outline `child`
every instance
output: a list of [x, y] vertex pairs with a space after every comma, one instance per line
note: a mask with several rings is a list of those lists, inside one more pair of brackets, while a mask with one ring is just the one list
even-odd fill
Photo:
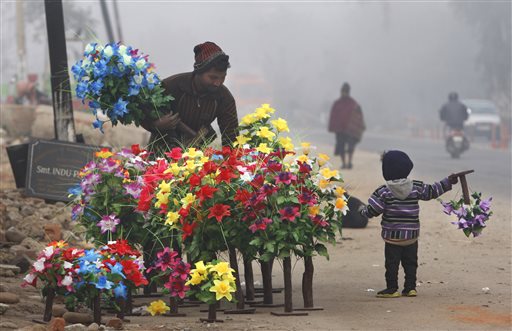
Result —
[[394, 150], [385, 153], [382, 158], [382, 170], [386, 184], [377, 188], [368, 200], [368, 206], [361, 206], [361, 214], [370, 218], [383, 214], [381, 223], [382, 229], [381, 235], [385, 242], [385, 265], [386, 271], [385, 275], [387, 288], [377, 293], [377, 297], [384, 298], [392, 298], [399, 297], [398, 286], [398, 270], [401, 263], [405, 273], [405, 281], [402, 296], [414, 297], [417, 295], [416, 288], [416, 281], [418, 241], [420, 227], [419, 218], [419, 208], [418, 201], [423, 200], [427, 201], [438, 197], [452, 188], [452, 184], [456, 184], [458, 180], [456, 176], [451, 175], [444, 179], [431, 185], [407, 178], [413, 167], [413, 163], [405, 152]]

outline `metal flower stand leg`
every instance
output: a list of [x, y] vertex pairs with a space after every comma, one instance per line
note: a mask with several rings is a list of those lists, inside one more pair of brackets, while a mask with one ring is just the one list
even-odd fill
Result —
[[215, 303], [213, 304], [209, 304], [208, 307], [208, 318], [200, 318], [200, 321], [203, 322], [211, 323], [218, 322], [223, 322], [223, 320], [221, 320], [217, 319], [217, 309], [218, 305]]
[[303, 308], [297, 308], [294, 310], [304, 311], [323, 310], [323, 307], [314, 307], [313, 296], [313, 279], [314, 271], [313, 256], [304, 256], [304, 271], [302, 279], [302, 291], [304, 306]]
[[254, 314], [255, 310], [254, 308], [245, 308], [244, 295], [241, 284], [240, 280], [236, 249], [233, 247], [229, 247], [229, 253], [230, 267], [234, 270], [236, 275], [235, 280], [236, 287], [235, 296], [237, 301], [236, 305], [236, 309], [226, 310], [223, 312], [226, 314]]
[[309, 314], [306, 312], [301, 312], [293, 311], [292, 290], [292, 281], [291, 258], [286, 256], [283, 260], [283, 270], [285, 290], [285, 297], [284, 312], [271, 312], [272, 315], [279, 316], [306, 316]]
[[96, 296], [93, 299], [92, 305], [93, 311], [93, 321], [99, 325], [101, 325], [101, 293], [98, 292]]
[[183, 317], [187, 315], [184, 313], [179, 313], [179, 309], [178, 302], [177, 298], [170, 296], [169, 301], [169, 307], [170, 309], [168, 313], [162, 316], [171, 317]]
[[252, 264], [253, 259], [249, 257], [245, 256], [243, 257], [244, 271], [244, 277], [246, 285], [245, 286], [245, 303], [249, 304], [258, 303], [262, 303], [262, 301], [258, 302], [255, 301], [254, 275], [253, 271]]
[[268, 261], [261, 261], [261, 269], [263, 285], [263, 303], [251, 304], [252, 307], [282, 307], [284, 304], [273, 304], [273, 294], [274, 292], [272, 286], [272, 273], [274, 258], [273, 258]]
[[51, 320], [52, 316], [52, 312], [53, 304], [55, 296], [55, 290], [52, 288], [47, 288], [46, 293], [45, 304], [45, 308], [44, 312], [43, 319], [44, 322], [48, 322]]

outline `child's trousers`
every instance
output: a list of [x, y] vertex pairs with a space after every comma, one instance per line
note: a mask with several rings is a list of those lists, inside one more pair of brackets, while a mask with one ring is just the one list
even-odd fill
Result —
[[416, 289], [416, 275], [418, 264], [418, 240], [415, 243], [407, 246], [401, 246], [388, 243], [385, 243], [385, 265], [386, 271], [385, 276], [388, 289], [398, 289], [398, 274], [400, 263], [401, 263], [405, 273], [405, 277], [404, 290]]

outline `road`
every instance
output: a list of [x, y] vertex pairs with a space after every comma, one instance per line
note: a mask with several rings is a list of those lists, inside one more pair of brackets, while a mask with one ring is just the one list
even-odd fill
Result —
[[[492, 149], [489, 142], [480, 141], [473, 143], [470, 148], [458, 159], [452, 159], [445, 150], [443, 141], [426, 138], [421, 139], [405, 136], [396, 136], [366, 132], [361, 143], [357, 146], [355, 160], [357, 164], [357, 149], [378, 153], [385, 150], [396, 149], [402, 150], [409, 154], [414, 164], [413, 177], [428, 182], [440, 179], [452, 173], [470, 169], [474, 169], [476, 172], [467, 176], [470, 191], [478, 191], [483, 193], [484, 197], [493, 196], [498, 196], [502, 199], [510, 202], [512, 181], [511, 170], [511, 154], [510, 149]], [[329, 133], [308, 131], [306, 135], [302, 133], [301, 137], [323, 146], [334, 144], [334, 135]]]

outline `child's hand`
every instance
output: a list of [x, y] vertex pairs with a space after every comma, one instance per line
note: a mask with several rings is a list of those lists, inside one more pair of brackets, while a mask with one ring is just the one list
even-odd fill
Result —
[[453, 186], [453, 184], [457, 184], [458, 182], [458, 177], [456, 175], [452, 174], [448, 176], [449, 181]]

